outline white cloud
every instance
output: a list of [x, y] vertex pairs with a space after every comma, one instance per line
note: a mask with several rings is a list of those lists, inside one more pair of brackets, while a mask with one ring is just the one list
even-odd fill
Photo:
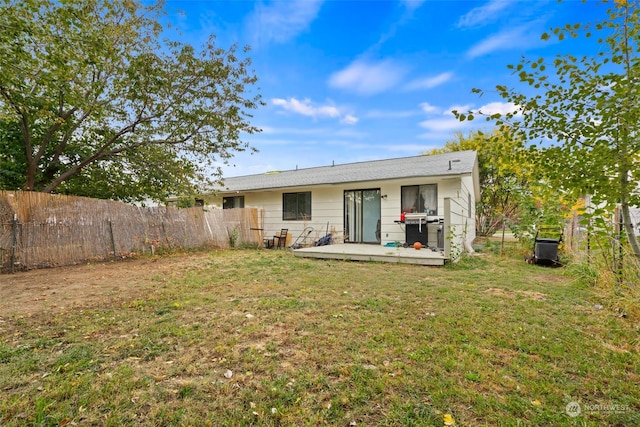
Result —
[[432, 105], [426, 102], [422, 103], [421, 102], [420, 106], [423, 112], [428, 113], [426, 114], [436, 113], [440, 112], [440, 108]]
[[457, 28], [474, 27], [481, 26], [493, 22], [499, 18], [498, 12], [509, 6], [511, 2], [506, 0], [492, 0], [483, 5], [475, 8], [474, 8], [460, 18], [457, 24]]
[[467, 57], [474, 58], [481, 56], [500, 50], [506, 50], [516, 48], [520, 49], [532, 45], [540, 39], [538, 38], [532, 37], [526, 33], [529, 27], [530, 26], [526, 26], [500, 32], [492, 35], [486, 38], [475, 45], [467, 52]]
[[419, 123], [420, 126], [430, 131], [440, 132], [449, 131], [454, 131], [469, 126], [469, 122], [462, 122], [455, 118], [451, 117], [441, 117], [443, 118], [428, 119]]
[[404, 8], [405, 10], [399, 20], [391, 24], [387, 32], [383, 33], [377, 43], [370, 47], [369, 51], [377, 50], [386, 42], [396, 36], [398, 29], [405, 25], [413, 16], [415, 11], [421, 7], [426, 0], [401, 0], [400, 3]]
[[329, 86], [365, 95], [370, 95], [380, 93], [390, 89], [399, 83], [406, 73], [406, 68], [389, 60], [377, 62], [369, 62], [356, 60], [346, 68], [331, 75], [329, 82]]
[[420, 104], [424, 112], [428, 115], [427, 119], [419, 123], [421, 127], [426, 129], [430, 132], [422, 135], [421, 138], [426, 138], [432, 136], [432, 133], [449, 133], [469, 128], [475, 124], [475, 122], [469, 121], [461, 121], [453, 115], [453, 111], [463, 114], [470, 113], [488, 115], [499, 113], [504, 114], [517, 111], [517, 106], [512, 103], [492, 102], [475, 109], [469, 105], [453, 105], [442, 112], [441, 114], [433, 115], [441, 110], [427, 103]]
[[466, 113], [471, 110], [472, 106], [467, 104], [463, 105], [453, 105], [447, 109], [447, 111], [443, 114], [449, 114], [453, 115], [453, 111], [456, 111], [460, 113]]
[[352, 125], [357, 123], [359, 120], [358, 118], [350, 114], [347, 114], [342, 118], [340, 122], [346, 124]]
[[414, 80], [410, 82], [405, 86], [405, 90], [428, 89], [434, 88], [447, 82], [453, 77], [453, 73], [449, 72], [445, 72], [435, 76], [426, 78], [418, 79]]
[[417, 9], [426, 1], [424, 0], [402, 0], [401, 2], [405, 7], [407, 10], [412, 11]]
[[338, 117], [340, 114], [337, 108], [333, 106], [322, 106], [316, 107], [312, 105], [310, 99], [305, 99], [301, 101], [294, 98], [290, 98], [287, 100], [279, 98], [272, 99], [272, 104], [279, 106], [288, 111], [315, 118], [322, 117]]
[[[518, 111], [517, 105], [512, 103], [495, 102], [491, 102], [475, 110], [476, 111], [485, 115], [491, 115], [499, 113], [499, 114], [504, 115], [508, 113], [513, 113]], [[462, 112], [461, 109], [457, 111]]]
[[275, 98], [271, 100], [272, 104], [282, 108], [287, 111], [306, 116], [316, 119], [321, 118], [336, 118], [340, 117], [340, 122], [346, 124], [354, 124], [358, 122], [358, 118], [351, 114], [342, 114], [339, 108], [332, 105], [314, 105], [309, 99], [299, 100], [295, 98], [284, 99], [280, 98]]
[[[472, 108], [468, 105], [454, 105], [444, 110], [424, 102], [421, 106], [424, 112], [430, 117], [419, 123], [419, 125], [431, 132], [439, 132], [444, 133], [459, 130], [470, 125], [469, 121], [462, 122], [453, 115], [452, 111], [457, 111], [464, 114]], [[438, 115], [433, 115], [438, 113]]]
[[257, 3], [253, 12], [247, 19], [245, 27], [252, 36], [255, 45], [262, 45], [271, 42], [282, 43], [294, 38], [299, 34], [307, 30], [310, 24], [314, 21], [318, 14], [324, 0], [278, 0], [266, 5], [262, 3]]

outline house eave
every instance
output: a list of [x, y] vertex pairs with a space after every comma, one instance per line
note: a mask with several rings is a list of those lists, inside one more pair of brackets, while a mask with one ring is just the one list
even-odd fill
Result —
[[265, 191], [270, 192], [290, 189], [307, 188], [316, 188], [342, 186], [351, 186], [354, 184], [359, 184], [381, 182], [392, 182], [405, 181], [409, 179], [423, 179], [427, 181], [438, 181], [456, 179], [466, 176], [471, 176], [472, 172], [458, 173], [436, 175], [420, 175], [399, 177], [395, 178], [375, 179], [344, 181], [327, 182], [323, 183], [300, 185], [274, 186], [265, 186], [243, 187], [218, 189], [215, 194], [234, 194], [261, 191]]

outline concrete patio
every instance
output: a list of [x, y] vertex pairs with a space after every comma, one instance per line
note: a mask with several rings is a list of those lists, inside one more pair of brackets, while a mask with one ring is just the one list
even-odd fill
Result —
[[360, 261], [388, 262], [414, 264], [418, 265], [441, 266], [445, 264], [446, 258], [442, 252], [424, 248], [417, 250], [412, 247], [407, 248], [399, 247], [387, 247], [379, 245], [355, 244], [332, 244], [332, 245], [302, 248], [293, 250], [294, 255], [298, 257]]

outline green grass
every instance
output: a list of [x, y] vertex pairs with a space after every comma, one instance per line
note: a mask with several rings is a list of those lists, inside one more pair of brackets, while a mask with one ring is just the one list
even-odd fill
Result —
[[[444, 414], [451, 414], [458, 425], [640, 425], [640, 366], [638, 321], [593, 308], [602, 298], [598, 291], [565, 275], [565, 269], [549, 269], [524, 263], [520, 257], [499, 256], [490, 251], [442, 269], [408, 265], [312, 260], [293, 257], [290, 252], [243, 249], [213, 253], [197, 262], [191, 258], [185, 268], [171, 277], [150, 276], [148, 298], [124, 299], [95, 308], [86, 308], [51, 316], [48, 312], [17, 317], [5, 312], [0, 338], [0, 424], [8, 426], [54, 426], [75, 424], [172, 426], [193, 425], [341, 425], [442, 426]], [[572, 418], [564, 411], [569, 402], [579, 402], [583, 412]]]

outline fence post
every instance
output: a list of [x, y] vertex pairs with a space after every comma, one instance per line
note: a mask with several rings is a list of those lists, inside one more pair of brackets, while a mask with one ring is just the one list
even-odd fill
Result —
[[13, 273], [15, 272], [15, 259], [17, 247], [17, 214], [14, 213], [14, 217], [12, 223], [12, 244], [11, 249], [10, 268], [10, 272]]
[[116, 248], [113, 230], [112, 223], [111, 219], [110, 221], [109, 219], [109, 224], [110, 236], [113, 254], [113, 258], [114, 260], [117, 259]]
[[[170, 244], [166, 230], [164, 221], [162, 221], [161, 224], [162, 233], [167, 247], [170, 247]], [[159, 245], [161, 242], [161, 238], [163, 237], [159, 237]]]
[[500, 254], [503, 255], [505, 254], [504, 249], [505, 240], [506, 222], [505, 218], [503, 215], [502, 222], [502, 232], [501, 245]]
[[455, 260], [450, 258], [451, 254], [451, 245], [452, 241], [451, 232], [451, 198], [444, 198], [444, 220], [443, 224], [444, 240], [444, 254], [445, 258], [449, 258], [451, 262]]

